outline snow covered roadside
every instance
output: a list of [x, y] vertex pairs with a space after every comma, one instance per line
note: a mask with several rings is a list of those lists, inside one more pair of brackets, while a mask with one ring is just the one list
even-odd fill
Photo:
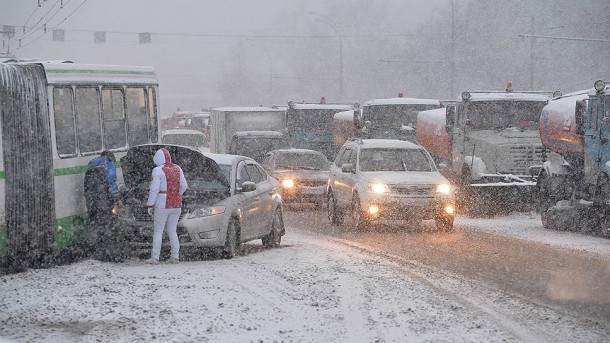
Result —
[[[288, 231], [283, 249], [258, 250], [232, 260], [195, 261], [172, 264], [149, 265], [138, 262], [115, 264], [87, 261], [67, 266], [0, 277], [0, 337], [16, 341], [59, 341], [63, 342], [100, 341], [130, 342], [135, 341], [223, 342], [276, 341], [333, 341], [337, 342], [410, 341], [540, 341], [539, 337], [520, 327], [537, 326], [529, 321], [541, 311], [551, 329], [556, 325], [564, 341], [601, 341], [609, 333], [588, 325], [574, 326], [574, 321], [561, 314], [548, 315], [548, 309], [515, 308], [506, 296], [488, 291], [481, 292], [462, 280], [449, 280], [449, 276], [428, 270], [414, 271], [417, 267], [398, 267], [395, 261], [332, 241]], [[506, 304], [504, 316], [486, 309], [489, 303]], [[479, 298], [459, 299], [452, 294], [451, 288], [459, 289], [459, 294], [479, 293]], [[521, 322], [504, 321], [503, 317], [519, 318], [523, 315]], [[542, 340], [558, 341], [544, 336]]]
[[501, 216], [489, 218], [473, 218], [458, 216], [455, 220], [455, 226], [461, 229], [483, 231], [496, 234], [528, 240], [560, 248], [596, 254], [605, 257], [610, 258], [610, 239], [592, 236], [576, 232], [548, 230], [544, 229], [540, 220], [540, 216], [535, 213], [515, 213], [505, 216]]

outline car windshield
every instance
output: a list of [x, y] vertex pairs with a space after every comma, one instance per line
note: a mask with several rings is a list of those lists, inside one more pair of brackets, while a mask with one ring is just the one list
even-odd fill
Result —
[[310, 153], [282, 153], [277, 155], [275, 163], [275, 169], [284, 169], [297, 170], [301, 169], [310, 170], [318, 170], [329, 171], [329, 162], [324, 155], [320, 154]]
[[469, 121], [469, 127], [476, 130], [499, 130], [512, 127], [524, 130], [538, 130], [538, 124], [542, 108], [546, 105], [546, 101], [479, 101], [471, 102], [467, 105], [467, 117]]
[[170, 144], [183, 146], [190, 147], [200, 147], [207, 146], [207, 142], [204, 135], [194, 134], [169, 134], [162, 137], [162, 142], [165, 144]]
[[226, 180], [230, 182], [231, 184], [231, 174], [232, 166], [229, 164], [219, 164], [220, 169]]
[[369, 171], [408, 171], [429, 172], [434, 171], [433, 164], [423, 149], [387, 148], [370, 148], [361, 150], [360, 159], [360, 171], [366, 172]]

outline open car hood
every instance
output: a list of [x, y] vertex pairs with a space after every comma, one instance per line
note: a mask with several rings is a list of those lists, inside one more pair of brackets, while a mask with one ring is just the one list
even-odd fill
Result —
[[229, 188], [229, 183], [224, 176], [216, 162], [199, 152], [186, 147], [163, 144], [147, 144], [133, 147], [128, 150], [126, 155], [120, 159], [124, 179], [127, 189], [131, 189], [143, 183], [151, 180], [151, 174], [154, 167], [153, 157], [157, 150], [161, 148], [166, 148], [170, 153], [172, 163], [176, 164], [182, 168], [188, 183], [189, 180], [215, 181]]

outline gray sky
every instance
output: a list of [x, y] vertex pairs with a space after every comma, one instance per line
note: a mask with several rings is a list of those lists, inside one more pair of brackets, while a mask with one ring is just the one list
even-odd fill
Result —
[[[337, 28], [344, 35], [358, 35], [366, 33], [393, 34], [410, 31], [434, 13], [438, 6], [447, 7], [448, 1], [433, 0], [397, 1], [344, 1], [227, 0], [220, 2], [189, 0], [170, 1], [152, 0], [63, 0], [64, 8], [60, 9], [60, 0], [49, 0], [42, 2], [42, 7], [37, 8], [37, 0], [0, 0], [0, 25], [15, 25], [17, 31], [15, 39], [21, 37], [23, 47], [19, 48], [17, 39], [11, 40], [11, 52], [22, 58], [67, 59], [82, 63], [152, 65], [156, 70], [160, 81], [162, 114], [167, 115], [179, 106], [184, 110], [194, 110], [203, 107], [237, 105], [255, 105], [287, 102], [289, 97], [318, 98], [322, 90], [314, 90], [310, 93], [282, 92], [294, 86], [289, 82], [295, 68], [294, 60], [281, 52], [303, 44], [324, 44], [329, 60], [319, 64], [334, 62], [314, 75], [333, 73], [337, 63]], [[269, 92], [257, 94], [235, 88], [235, 102], [226, 96], [227, 88], [244, 83], [237, 79], [229, 83], [227, 76], [244, 75], [260, 80], [260, 84], [252, 82], [251, 89], [271, 88]], [[373, 13], [382, 6], [390, 14], [381, 18], [360, 19], [356, 13]], [[136, 32], [152, 32], [152, 44], [140, 45]], [[50, 29], [66, 29], [64, 42], [53, 42]], [[93, 31], [107, 31], [107, 43], [93, 44]], [[49, 31], [45, 36], [42, 26], [45, 22]], [[330, 23], [314, 12], [333, 19]], [[326, 90], [332, 92], [336, 85], [329, 85]], [[27, 21], [26, 34], [22, 33], [22, 27]], [[343, 43], [347, 54], [349, 41]], [[353, 99], [355, 95], [346, 94], [345, 98]], [[244, 51], [237, 54], [238, 45]], [[310, 36], [328, 36], [315, 38]]]

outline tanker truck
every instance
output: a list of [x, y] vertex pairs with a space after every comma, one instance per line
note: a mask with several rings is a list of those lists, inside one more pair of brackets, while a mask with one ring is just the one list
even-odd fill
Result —
[[457, 102], [446, 106], [444, 114], [442, 110], [423, 111], [418, 114], [416, 135], [418, 142], [428, 150], [439, 165], [441, 172], [455, 184], [465, 212], [488, 214], [494, 214], [510, 210], [522, 210], [534, 205], [537, 191], [536, 186], [536, 177], [549, 153], [541, 143], [538, 126], [541, 111], [551, 98], [550, 93], [534, 92], [513, 92], [510, 85], [505, 92], [463, 92]]
[[610, 224], [610, 148], [608, 142], [610, 135], [610, 89], [604, 81], [596, 81], [593, 89], [574, 93], [552, 100], [542, 111], [539, 130], [544, 146], [562, 156], [564, 160], [558, 161], [550, 160], [545, 162], [538, 178], [537, 185], [540, 195], [540, 212], [543, 226], [548, 229], [593, 231], [607, 237]]

